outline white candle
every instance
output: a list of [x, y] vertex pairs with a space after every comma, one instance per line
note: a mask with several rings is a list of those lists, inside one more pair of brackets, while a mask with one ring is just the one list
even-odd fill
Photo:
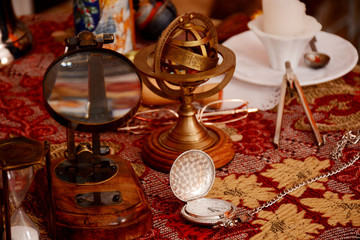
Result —
[[298, 0], [262, 0], [262, 6], [264, 18], [264, 24], [263, 22], [264, 32], [271, 34], [285, 36], [296, 36], [300, 34], [304, 31], [305, 20], [306, 14], [306, 5]]
[[[38, 231], [34, 228], [27, 226], [14, 226], [12, 227], [11, 228], [11, 239], [14, 240], [39, 240], [39, 235]], [[5, 232], [4, 235], [5, 237]]]

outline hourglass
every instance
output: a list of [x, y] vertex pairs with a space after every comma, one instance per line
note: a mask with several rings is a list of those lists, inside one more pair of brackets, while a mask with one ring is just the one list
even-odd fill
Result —
[[[43, 164], [43, 160], [47, 151], [47, 147], [42, 143], [23, 137], [19, 137], [0, 141], [0, 164], [3, 188], [2, 195], [3, 210], [1, 218], [5, 224], [5, 231], [3, 231], [4, 226], [2, 224], [1, 229], [3, 232], [3, 240], [39, 240], [39, 231], [36, 225], [27, 215], [22, 207], [22, 203], [29, 189], [34, 177], [34, 170], [33, 165], [38, 164]], [[14, 210], [10, 213], [10, 209], [11, 205]]]
[[[29, 189], [34, 176], [33, 169], [33, 165], [25, 168], [15, 170], [11, 170], [7, 172], [10, 201], [13, 205], [15, 209], [11, 217], [10, 223], [11, 227], [11, 239], [16, 240], [14, 239], [31, 240], [35, 240], [39, 239], [39, 231], [37, 227], [27, 215], [21, 205], [22, 201], [24, 200], [25, 196]], [[4, 234], [4, 240], [5, 238], [6, 234]]]

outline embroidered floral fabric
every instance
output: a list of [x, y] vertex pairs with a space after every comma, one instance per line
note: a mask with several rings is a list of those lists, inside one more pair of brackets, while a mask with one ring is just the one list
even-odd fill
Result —
[[[326, 138], [325, 146], [318, 148], [314, 137], [300, 103], [295, 94], [286, 100], [282, 133], [281, 148], [277, 149], [272, 142], [275, 130], [276, 109], [256, 112], [237, 122], [219, 126], [229, 134], [234, 141], [236, 152], [234, 159], [226, 166], [217, 170], [215, 183], [208, 196], [230, 201], [242, 210], [252, 209], [275, 197], [278, 193], [295, 184], [337, 167], [340, 162], [331, 159], [330, 152], [345, 130], [356, 130], [360, 128], [360, 67], [356, 66], [354, 70], [343, 77], [327, 83], [302, 88], [320, 130]], [[171, 191], [169, 184], [168, 174], [151, 169], [141, 160], [141, 148], [148, 135], [134, 134], [123, 132], [110, 132], [100, 136], [103, 143], [109, 146], [111, 151], [131, 162], [138, 176], [149, 201], [153, 215], [153, 228], [142, 239], [349, 239], [360, 238], [360, 162], [356, 163], [348, 169], [335, 175], [300, 188], [273, 205], [258, 213], [251, 221], [230, 229], [215, 229], [194, 225], [181, 218], [180, 211], [184, 203], [177, 199]], [[22, 135], [42, 141], [47, 140], [51, 142], [51, 150], [53, 158], [62, 155], [66, 145], [66, 130], [48, 115], [42, 101], [42, 79], [48, 65], [64, 51], [64, 36], [73, 34], [73, 16], [56, 16], [52, 15], [27, 16], [22, 19], [28, 24], [33, 34], [35, 44], [30, 54], [1, 70], [0, 75], [0, 139]], [[49, 239], [46, 229], [46, 224], [34, 187], [24, 202], [27, 211], [40, 227], [42, 239]], [[340, 161], [347, 161], [355, 152], [360, 151], [360, 145], [346, 148], [344, 157]], [[80, 133], [77, 137], [78, 142], [89, 139], [88, 135]]]

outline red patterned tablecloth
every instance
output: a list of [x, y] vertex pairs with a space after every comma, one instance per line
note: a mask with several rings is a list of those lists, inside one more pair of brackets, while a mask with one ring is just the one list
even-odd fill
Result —
[[[287, 98], [283, 124], [281, 148], [277, 149], [272, 142], [275, 127], [276, 109], [252, 113], [247, 118], [237, 122], [221, 126], [233, 139], [236, 149], [236, 157], [226, 166], [217, 170], [215, 183], [208, 196], [228, 200], [243, 210], [254, 208], [273, 198], [280, 192], [296, 183], [336, 168], [341, 163], [331, 159], [329, 154], [346, 129], [357, 130], [360, 126], [360, 67], [356, 66], [353, 71], [338, 79], [322, 84], [302, 88], [305, 94], [320, 130], [326, 137], [326, 145], [318, 148], [297, 96]], [[153, 215], [153, 227], [142, 239], [360, 239], [360, 162], [356, 163], [348, 169], [331, 177], [320, 180], [298, 189], [270, 207], [258, 213], [254, 219], [242, 225], [238, 225], [231, 229], [215, 229], [197, 226], [185, 221], [180, 215], [180, 210], [184, 203], [177, 199], [170, 190], [168, 174], [151, 169], [141, 160], [141, 148], [148, 135], [135, 135], [128, 133], [111, 132], [102, 135], [102, 141], [109, 145], [115, 153], [128, 160], [134, 167], [149, 201]], [[65, 129], [49, 116], [42, 101], [42, 79], [47, 67], [56, 57], [61, 55], [64, 49], [63, 37], [73, 32], [73, 21], [71, 16], [51, 14], [28, 16], [22, 18], [29, 26], [34, 36], [34, 47], [30, 54], [0, 70], [0, 140], [21, 135], [42, 141], [47, 140], [52, 143], [51, 151], [55, 155], [64, 149], [66, 137]], [[39, 225], [41, 232], [41, 239], [49, 239], [36, 194], [32, 193], [27, 196], [25, 206], [29, 214]], [[345, 148], [345, 157], [340, 161], [345, 162], [356, 152], [360, 150], [359, 145]], [[80, 134], [79, 141], [88, 136]]]

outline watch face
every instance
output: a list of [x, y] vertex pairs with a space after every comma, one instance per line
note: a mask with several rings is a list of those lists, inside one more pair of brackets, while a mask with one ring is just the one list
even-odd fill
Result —
[[200, 199], [194, 200], [187, 203], [185, 210], [188, 214], [199, 217], [212, 217], [221, 215], [226, 213], [230, 213], [234, 209], [233, 205], [229, 202], [220, 199], [202, 198]]

